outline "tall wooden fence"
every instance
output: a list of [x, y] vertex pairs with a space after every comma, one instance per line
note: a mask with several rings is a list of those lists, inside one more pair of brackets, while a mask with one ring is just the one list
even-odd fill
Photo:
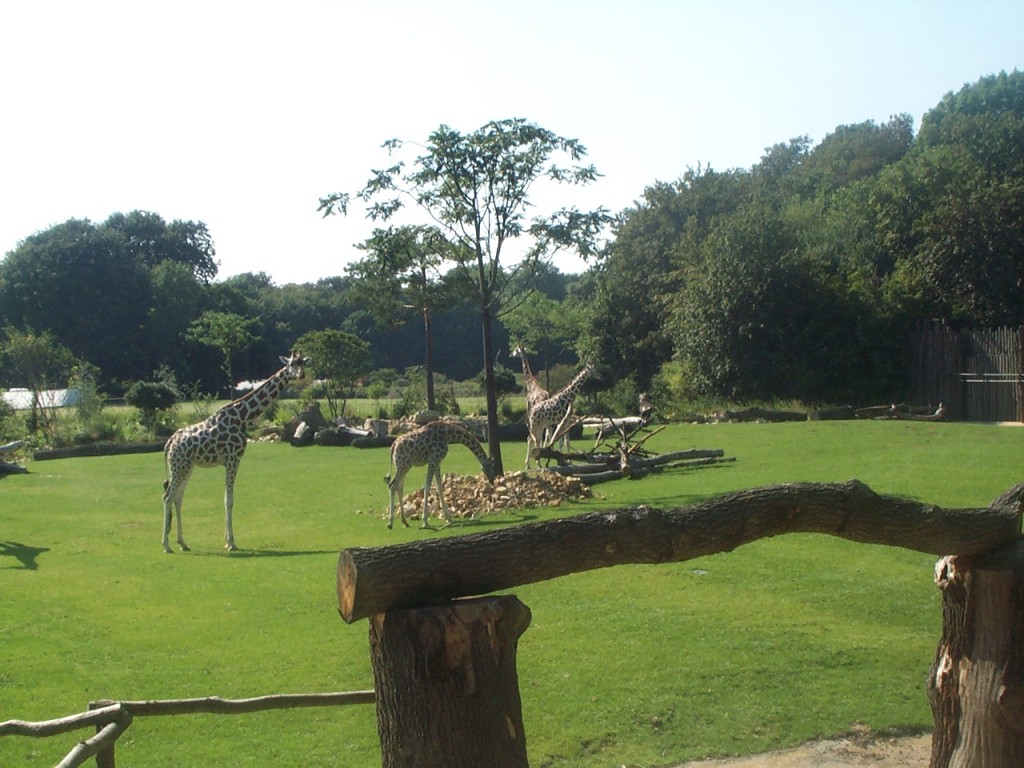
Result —
[[1024, 421], [1024, 328], [965, 329], [956, 331], [941, 321], [918, 325], [912, 340], [912, 401], [917, 404], [944, 405], [950, 419], [986, 422], [1011, 421]]

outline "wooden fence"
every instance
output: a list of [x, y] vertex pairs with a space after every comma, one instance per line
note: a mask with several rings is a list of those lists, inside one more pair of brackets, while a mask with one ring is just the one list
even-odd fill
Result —
[[52, 735], [88, 725], [99, 730], [96, 736], [77, 745], [58, 768], [73, 768], [95, 754], [99, 768], [114, 768], [113, 744], [135, 716], [207, 712], [224, 714], [286, 707], [375, 702], [383, 768], [529, 768], [515, 658], [518, 641], [530, 624], [530, 610], [513, 595], [489, 593], [589, 570], [625, 564], [681, 562], [784, 533], [825, 533], [858, 542], [898, 546], [942, 556], [934, 574], [943, 595], [941, 636], [926, 688], [935, 721], [930, 767], [971, 766], [1018, 768], [1024, 764], [1024, 541], [1021, 536], [1024, 483], [1009, 490], [983, 509], [950, 509], [899, 497], [881, 496], [856, 480], [841, 484], [794, 483], [740, 491], [679, 509], [623, 508], [519, 525], [492, 532], [341, 551], [336, 576], [339, 614], [347, 624], [367, 619], [375, 692], [266, 697], [246, 700], [198, 699], [163, 702], [93, 702], [94, 711], [46, 723], [0, 722], [0, 734]]
[[837, 485], [791, 484], [741, 491], [684, 508], [663, 510], [640, 506], [525, 524], [486, 533], [342, 551], [337, 572], [339, 614], [348, 623], [368, 618], [383, 768], [529, 768], [515, 664], [517, 641], [530, 624], [530, 610], [511, 594], [464, 598], [593, 569], [629, 563], [669, 563], [726, 551], [761, 538], [792, 532], [826, 533], [859, 542], [894, 545], [945, 556], [935, 570], [936, 583], [943, 592], [943, 630], [926, 691], [935, 719], [931, 767], [1020, 768], [1024, 763], [1024, 547], [1020, 536], [1024, 483], [1003, 494], [987, 508], [960, 510], [876, 494], [860, 482]]
[[934, 322], [918, 325], [912, 340], [912, 400], [915, 404], [944, 405], [949, 419], [986, 422], [1024, 421], [1024, 328], [1000, 328], [977, 330], [954, 330], [944, 323]]
[[375, 691], [365, 691], [312, 694], [280, 694], [242, 699], [225, 699], [217, 697], [165, 700], [127, 701], [100, 700], [89, 703], [89, 711], [61, 718], [45, 721], [8, 720], [0, 723], [0, 736], [13, 735], [44, 737], [60, 735], [85, 727], [94, 727], [97, 735], [77, 743], [56, 768], [76, 768], [95, 755], [97, 768], [115, 768], [115, 742], [128, 728], [134, 717], [145, 716], [195, 714], [241, 714], [276, 709], [331, 706], [374, 703], [376, 699]]

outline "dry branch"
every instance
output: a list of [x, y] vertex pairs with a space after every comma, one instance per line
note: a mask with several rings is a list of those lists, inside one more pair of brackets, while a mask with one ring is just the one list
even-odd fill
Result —
[[1018, 486], [984, 509], [951, 509], [878, 494], [857, 480], [841, 484], [786, 484], [738, 492], [687, 507], [663, 511], [642, 506], [522, 525], [486, 533], [382, 547], [346, 549], [340, 555], [337, 573], [339, 612], [348, 623], [394, 608], [441, 603], [459, 596], [478, 595], [579, 572], [621, 564], [677, 562], [732, 549], [761, 538], [792, 532], [825, 533], [860, 542], [899, 546], [938, 555], [980, 553], [1017, 540], [1020, 535], [1020, 502], [1024, 486]]

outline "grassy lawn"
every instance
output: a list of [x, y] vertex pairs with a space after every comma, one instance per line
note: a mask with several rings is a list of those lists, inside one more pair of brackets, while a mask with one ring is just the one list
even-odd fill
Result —
[[[185, 536], [193, 551], [166, 556], [160, 548], [162, 456], [155, 454], [28, 463], [31, 474], [0, 479], [0, 718], [46, 719], [83, 711], [91, 698], [138, 699], [356, 690], [372, 687], [366, 622], [346, 626], [336, 612], [335, 571], [339, 549], [446, 536], [517, 523], [522, 517], [504, 514], [440, 532], [385, 528], [387, 451], [256, 444], [242, 463], [235, 495], [235, 533], [241, 552], [223, 553], [223, 471], [196, 470], [185, 498]], [[931, 582], [934, 557], [906, 550], [857, 544], [818, 535], [790, 535], [757, 542], [727, 553], [676, 564], [617, 567], [515, 589], [534, 617], [519, 646], [519, 673], [530, 762], [534, 766], [662, 766], [701, 756], [748, 753], [845, 732], [857, 721], [876, 729], [923, 730], [931, 725], [924, 684], [940, 631], [939, 594]], [[737, 462], [598, 486], [600, 499], [525, 513], [532, 520], [639, 503], [665, 507], [689, 504], [727, 491], [782, 482], [862, 480], [877, 491], [952, 506], [983, 506], [1022, 478], [1024, 430], [983, 425], [888, 422], [810, 422], [793, 424], [673, 426], [648, 442], [653, 449], [721, 448]], [[373, 707], [355, 706], [231, 716], [203, 715], [137, 719], [117, 745], [118, 766], [380, 765]], [[0, 737], [0, 765], [53, 766], [87, 730], [55, 738]], [[479, 468], [470, 453], [456, 446], [445, 465], [446, 472], [475, 473]], [[524, 445], [504, 445], [505, 467], [520, 468]], [[410, 475], [407, 490], [423, 479], [419, 468]]]

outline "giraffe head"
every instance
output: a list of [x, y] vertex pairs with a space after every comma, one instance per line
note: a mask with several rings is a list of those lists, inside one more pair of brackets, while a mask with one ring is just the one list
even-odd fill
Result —
[[304, 357], [296, 351], [292, 351], [288, 357], [280, 356], [280, 360], [286, 366], [285, 376], [289, 379], [296, 379], [300, 380], [304, 378], [304, 366], [310, 362], [310, 358]]
[[488, 456], [480, 461], [482, 470], [490, 483], [493, 484], [497, 476], [494, 459]]

